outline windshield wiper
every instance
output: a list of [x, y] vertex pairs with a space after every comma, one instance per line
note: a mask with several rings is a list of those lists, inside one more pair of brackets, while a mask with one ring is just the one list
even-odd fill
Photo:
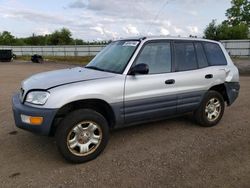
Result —
[[106, 70], [100, 68], [95, 66], [85, 66], [85, 68], [93, 69], [93, 70], [106, 71]]
[[117, 74], [120, 72], [113, 71], [102, 69], [98, 67], [94, 66], [86, 66], [83, 68], [87, 68], [100, 71], [113, 73]]

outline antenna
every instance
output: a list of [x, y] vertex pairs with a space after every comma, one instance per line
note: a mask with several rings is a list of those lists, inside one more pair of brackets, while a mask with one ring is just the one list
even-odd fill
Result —
[[150, 32], [151, 28], [151, 27], [153, 24], [153, 22], [158, 20], [160, 14], [165, 7], [168, 3], [168, 0], [165, 0], [164, 4], [162, 4], [164, 5], [160, 7], [154, 18], [149, 25], [147, 31], [146, 29], [146, 33]]

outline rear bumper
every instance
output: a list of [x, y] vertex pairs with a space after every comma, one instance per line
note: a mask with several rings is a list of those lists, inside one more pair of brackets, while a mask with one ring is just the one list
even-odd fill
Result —
[[228, 102], [229, 107], [237, 98], [239, 94], [240, 86], [241, 85], [237, 82], [227, 82], [226, 84], [225, 82], [226, 92], [227, 90]]
[[[12, 101], [12, 106], [15, 123], [17, 127], [34, 133], [42, 135], [49, 135], [52, 124], [57, 111], [57, 109], [47, 109], [30, 107], [25, 105], [20, 102], [19, 95], [17, 94], [13, 96]], [[43, 123], [40, 125], [32, 125], [22, 122], [21, 118], [21, 114], [29, 116], [36, 116], [43, 117]]]

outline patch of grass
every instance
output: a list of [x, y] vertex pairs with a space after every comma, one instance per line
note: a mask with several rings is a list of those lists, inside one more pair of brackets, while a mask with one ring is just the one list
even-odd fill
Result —
[[[94, 57], [95, 56], [86, 56], [82, 57], [70, 56], [43, 56], [44, 62], [49, 62], [62, 63], [75, 64], [79, 64], [84, 65], [90, 62]], [[15, 60], [20, 61], [31, 61], [31, 56], [17, 56]]]
[[32, 56], [16, 56], [16, 58], [14, 58], [15, 60], [20, 61], [30, 61], [31, 57]]
[[250, 60], [250, 56], [231, 56], [231, 59], [236, 61], [239, 60], [248, 60], [249, 61]]

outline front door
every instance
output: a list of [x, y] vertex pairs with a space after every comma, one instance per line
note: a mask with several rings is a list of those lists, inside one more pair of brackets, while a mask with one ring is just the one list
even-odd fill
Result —
[[176, 113], [177, 101], [177, 97], [175, 89], [174, 73], [171, 72], [172, 68], [171, 45], [170, 41], [160, 42], [154, 41], [146, 43], [142, 48], [132, 67], [135, 65], [143, 63], [148, 65], [149, 69], [149, 73], [145, 75], [127, 75], [125, 83], [124, 106], [125, 124], [131, 124], [142, 121], [147, 121], [152, 119], [165, 117]]

